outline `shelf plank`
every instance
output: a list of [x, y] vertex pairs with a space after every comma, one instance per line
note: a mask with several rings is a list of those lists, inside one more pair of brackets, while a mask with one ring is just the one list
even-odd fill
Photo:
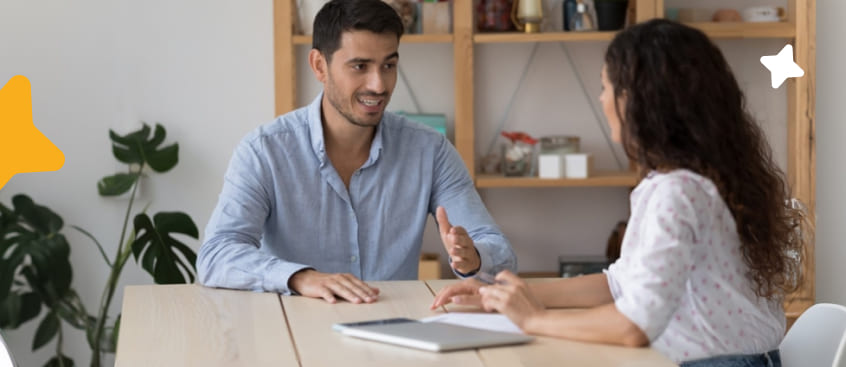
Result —
[[[407, 35], [403, 35], [401, 39], [401, 44], [406, 43], [453, 43], [453, 34], [409, 34]], [[293, 37], [295, 45], [312, 45], [312, 36], [308, 35], [294, 35]]]
[[617, 32], [611, 31], [606, 32], [553, 32], [531, 33], [512, 32], [498, 33], [480, 33], [473, 36], [474, 43], [504, 43], [527, 42], [561, 42], [584, 41], [610, 41]]
[[741, 22], [728, 22], [724, 23], [708, 22], [685, 23], [685, 24], [703, 31], [710, 37], [720, 39], [767, 38], [791, 38], [795, 37], [795, 29], [793, 23], [783, 22], [763, 22], [759, 23]]
[[585, 179], [542, 179], [535, 177], [507, 177], [499, 175], [477, 175], [476, 184], [477, 188], [518, 188], [541, 187], [633, 187], [637, 185], [638, 178], [636, 173], [632, 172], [597, 172], [592, 176]]
[[[711, 37], [721, 39], [744, 38], [795, 38], [795, 30], [792, 24], [787, 22], [735, 23], [695, 22], [685, 24], [701, 30]], [[602, 31], [600, 32], [546, 32], [529, 34], [518, 32], [490, 33], [480, 33], [472, 35], [474, 43], [512, 43], [535, 42], [569, 42], [592, 41], [610, 41], [616, 35], [617, 31]], [[453, 34], [409, 34], [402, 37], [401, 43], [453, 43]], [[295, 45], [309, 45], [313, 42], [311, 35], [293, 35]]]

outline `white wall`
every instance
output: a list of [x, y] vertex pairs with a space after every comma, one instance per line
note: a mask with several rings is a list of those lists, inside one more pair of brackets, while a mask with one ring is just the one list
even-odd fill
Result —
[[846, 145], [842, 144], [846, 136], [846, 132], [844, 96], [846, 92], [846, 71], [843, 67], [843, 63], [846, 58], [846, 44], [842, 36], [846, 31], [846, 23], [842, 22], [846, 14], [846, 2], [839, 0], [817, 0], [817, 86], [816, 90], [817, 190], [816, 285], [816, 297], [818, 302], [832, 302], [846, 305], [846, 289], [843, 282], [846, 277], [843, 264], [846, 259], [846, 247], [843, 242], [846, 237], [846, 215], [846, 177], [843, 157], [846, 153]]
[[[97, 180], [120, 167], [111, 156], [107, 130], [111, 128], [124, 132], [136, 127], [139, 121], [162, 122], [168, 129], [169, 140], [180, 142], [180, 163], [173, 172], [146, 180], [141, 203], [152, 202], [150, 210], [183, 210], [191, 215], [202, 231], [214, 205], [232, 149], [245, 133], [274, 117], [273, 94], [272, 7], [271, 0], [242, 2], [149, 0], [142, 2], [95, 0], [33, 2], [22, 0], [0, 1], [0, 80], [3, 84], [16, 74], [26, 75], [32, 83], [34, 123], [66, 153], [66, 163], [60, 172], [16, 175], [0, 193], [0, 201], [8, 204], [11, 196], [22, 191], [61, 214], [67, 223], [78, 225], [96, 234], [111, 253], [116, 247], [125, 201], [101, 199], [94, 188]], [[627, 190], [614, 188], [586, 189], [488, 189], [481, 192], [493, 215], [514, 244], [522, 271], [554, 271], [559, 254], [601, 254], [612, 224], [628, 215]], [[612, 168], [616, 165], [600, 134], [605, 122], [595, 120], [590, 104], [599, 93], [599, 67], [605, 43], [568, 44], [575, 65], [568, 65], [558, 44], [542, 44], [505, 124], [506, 130], [520, 129], [535, 134], [579, 134], [584, 148], [596, 154], [599, 168]], [[820, 16], [818, 79], [819, 182], [818, 289], [819, 299], [846, 303], [846, 292], [837, 286], [839, 260], [846, 259], [843, 248], [835, 245], [842, 235], [837, 214], [846, 202], [841, 190], [846, 180], [837, 164], [844, 148], [839, 140], [846, 132], [839, 120], [844, 73], [836, 68], [836, 56], [845, 56], [837, 35], [846, 30], [839, 20], [846, 14], [846, 5], [836, 0], [819, 0]], [[478, 46], [477, 50], [476, 103], [478, 154], [486, 149], [533, 46], [526, 44]], [[719, 42], [748, 94], [750, 108], [766, 127], [780, 163], [785, 162], [785, 91], [769, 89], [769, 75], [758, 62], [760, 55], [776, 53], [784, 43], [777, 40], [723, 41]], [[402, 45], [402, 65], [425, 112], [445, 112], [451, 119], [453, 107], [451, 47], [447, 45]], [[72, 230], [67, 230], [74, 266], [74, 285], [93, 313], [108, 272], [92, 244]], [[36, 325], [32, 324], [5, 335], [21, 366], [42, 365], [54, 351], [50, 346], [33, 356], [29, 348]], [[80, 365], [88, 365], [88, 353], [83, 333], [67, 330], [66, 351]], [[300, 73], [301, 103], [307, 103], [319, 90], [309, 71]], [[126, 269], [121, 285], [151, 283], [148, 276], [131, 263]], [[407, 91], [398, 85], [390, 109], [413, 110]], [[426, 250], [443, 252], [432, 227], [423, 242]], [[585, 79], [587, 95], [577, 88], [575, 72]], [[118, 294], [111, 310], [119, 313], [122, 297]]]
[[[4, 85], [14, 74], [26, 75], [32, 84], [33, 114], [36, 126], [64, 152], [67, 161], [59, 172], [16, 175], [0, 192], [0, 201], [8, 204], [12, 195], [23, 191], [63, 216], [67, 225], [78, 225], [95, 234], [110, 254], [115, 251], [126, 202], [98, 197], [95, 184], [99, 179], [121, 167], [112, 156], [108, 134], [110, 127], [124, 133], [138, 126], [139, 121], [162, 122], [168, 130], [168, 140], [180, 143], [180, 162], [172, 172], [146, 180], [139, 208], [151, 201], [150, 211], [179, 210], [189, 213], [202, 231], [215, 203], [222, 183], [221, 179], [233, 148], [240, 138], [256, 126], [273, 118], [272, 1], [217, 1], [187, 0], [118, 1], [106, 0], [46, 1], [0, 0], [0, 79]], [[65, 231], [71, 244], [75, 286], [91, 312], [95, 312], [108, 273], [94, 245], [71, 229]], [[29, 353], [35, 324], [31, 322], [22, 330], [6, 333], [11, 347], [21, 366], [42, 366], [56, 349], [49, 345], [34, 356]], [[88, 365], [89, 354], [83, 333], [66, 328], [66, 349], [80, 366]], [[133, 264], [126, 265], [122, 285], [152, 283], [150, 277]], [[123, 298], [119, 292], [113, 303], [112, 314], [118, 314]]]

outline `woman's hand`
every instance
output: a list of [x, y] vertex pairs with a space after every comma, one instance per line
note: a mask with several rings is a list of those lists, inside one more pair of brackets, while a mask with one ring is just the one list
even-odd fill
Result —
[[433, 310], [446, 304], [453, 303], [460, 305], [465, 305], [481, 307], [481, 297], [478, 290], [485, 284], [473, 278], [469, 278], [459, 283], [448, 286], [442, 289], [435, 298], [430, 308]]
[[481, 303], [483, 308], [487, 311], [497, 311], [505, 315], [515, 323], [520, 329], [525, 329], [526, 321], [533, 317], [540, 315], [545, 309], [542, 303], [535, 298], [524, 281], [509, 271], [505, 270], [496, 275], [496, 284], [479, 288], [478, 292], [481, 296]]

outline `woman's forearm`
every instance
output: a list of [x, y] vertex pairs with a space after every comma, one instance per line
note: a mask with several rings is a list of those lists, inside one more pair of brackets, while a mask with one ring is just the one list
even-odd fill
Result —
[[529, 334], [549, 336], [580, 341], [628, 346], [633, 347], [641, 347], [649, 344], [649, 340], [639, 327], [618, 311], [613, 303], [609, 303], [585, 310], [545, 310], [527, 319], [521, 327]]
[[569, 307], [578, 308], [582, 308], [593, 307], [613, 302], [613, 298], [607, 283], [607, 278], [605, 274], [592, 274], [577, 277], [545, 282], [534, 282], [528, 284], [531, 291], [547, 308], [565, 308]]

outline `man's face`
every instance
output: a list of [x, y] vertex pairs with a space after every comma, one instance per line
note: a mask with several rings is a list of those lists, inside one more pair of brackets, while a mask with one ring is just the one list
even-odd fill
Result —
[[390, 99], [397, 77], [398, 48], [399, 43], [395, 34], [379, 34], [368, 31], [349, 31], [342, 34], [340, 47], [333, 55], [327, 66], [325, 77], [318, 76], [324, 84], [324, 92], [333, 111], [324, 111], [324, 113], [337, 113], [354, 125], [365, 127], [377, 126]]

